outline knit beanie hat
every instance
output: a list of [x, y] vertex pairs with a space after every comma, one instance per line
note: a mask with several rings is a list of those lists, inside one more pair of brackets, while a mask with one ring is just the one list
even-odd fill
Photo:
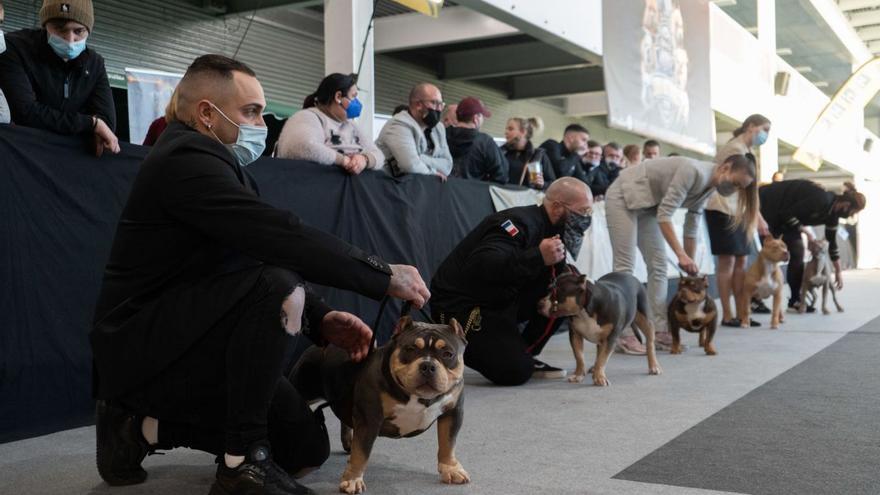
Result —
[[55, 19], [63, 19], [77, 22], [86, 26], [90, 34], [93, 28], [94, 18], [93, 4], [91, 0], [44, 0], [40, 13], [41, 26], [45, 26], [48, 21]]

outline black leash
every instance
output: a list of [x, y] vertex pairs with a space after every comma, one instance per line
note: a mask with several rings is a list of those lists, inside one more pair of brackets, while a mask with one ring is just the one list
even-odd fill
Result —
[[[380, 304], [377, 316], [372, 327], [373, 333], [370, 344], [369, 351], [371, 354], [377, 347], [377, 335], [379, 327], [387, 305], [391, 297], [386, 295], [382, 300]], [[412, 310], [412, 301], [404, 301], [401, 308], [400, 317], [409, 316]], [[435, 322], [424, 308], [419, 308], [420, 313], [427, 323], [435, 324]]]

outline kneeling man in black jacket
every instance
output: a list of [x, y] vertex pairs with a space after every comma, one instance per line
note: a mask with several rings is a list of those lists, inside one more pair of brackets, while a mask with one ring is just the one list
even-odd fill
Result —
[[366, 357], [372, 331], [355, 315], [333, 310], [303, 287], [306, 281], [351, 290], [378, 299], [387, 294], [422, 305], [430, 295], [415, 267], [389, 264], [305, 223], [289, 211], [276, 209], [260, 199], [255, 182], [244, 168], [263, 153], [267, 131], [261, 114], [266, 104], [260, 83], [248, 66], [218, 54], [196, 58], [177, 87], [178, 106], [168, 127], [142, 163], [119, 222], [105, 273], [90, 337], [94, 359], [94, 390], [97, 400], [97, 464], [100, 476], [110, 485], [143, 483], [147, 474], [140, 464], [148, 452], [184, 446], [217, 454], [219, 465], [211, 494], [313, 494], [293, 479], [293, 474], [321, 465], [328, 455], [326, 432], [314, 419], [305, 401], [282, 375], [282, 361], [292, 336], [301, 333], [317, 344], [332, 343], [348, 351], [355, 362]]
[[574, 259], [578, 256], [584, 233], [591, 223], [592, 197], [587, 184], [567, 176], [553, 182], [548, 189], [542, 205], [512, 208], [490, 215], [463, 240], [444, 261], [433, 277], [431, 286], [433, 318], [440, 323], [447, 322], [454, 317], [465, 326], [467, 345], [464, 356], [465, 364], [498, 385], [519, 385], [533, 378], [563, 378], [566, 372], [535, 359], [562, 321], [548, 319], [537, 313], [538, 301], [545, 296], [554, 273], [559, 274], [565, 269], [565, 250], [569, 251]]

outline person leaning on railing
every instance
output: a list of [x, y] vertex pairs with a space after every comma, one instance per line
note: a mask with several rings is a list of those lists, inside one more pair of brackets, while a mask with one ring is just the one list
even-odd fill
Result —
[[5, 38], [7, 50], [0, 57], [0, 87], [5, 95], [11, 111], [12, 121], [19, 125], [44, 129], [67, 135], [93, 135], [96, 155], [100, 156], [104, 150], [119, 153], [118, 137], [114, 133], [116, 117], [115, 108], [103, 58], [95, 51], [87, 46], [87, 41], [93, 30], [94, 14], [91, 0], [44, 0], [40, 13], [41, 29], [25, 29], [8, 34]]
[[333, 73], [323, 79], [315, 93], [307, 97], [303, 105], [303, 109], [292, 116], [285, 124], [278, 141], [276, 157], [311, 161], [326, 165], [336, 165], [353, 175], [359, 174], [366, 169], [376, 169], [383, 166], [385, 159], [384, 155], [364, 133], [355, 120], [361, 115], [362, 105], [358, 98], [357, 75]]

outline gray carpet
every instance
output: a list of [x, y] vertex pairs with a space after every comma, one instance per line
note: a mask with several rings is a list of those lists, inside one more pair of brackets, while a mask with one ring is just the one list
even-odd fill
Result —
[[875, 319], [703, 421], [616, 475], [617, 479], [759, 495], [768, 494], [880, 494], [880, 373], [877, 354], [880, 349], [880, 319]]

